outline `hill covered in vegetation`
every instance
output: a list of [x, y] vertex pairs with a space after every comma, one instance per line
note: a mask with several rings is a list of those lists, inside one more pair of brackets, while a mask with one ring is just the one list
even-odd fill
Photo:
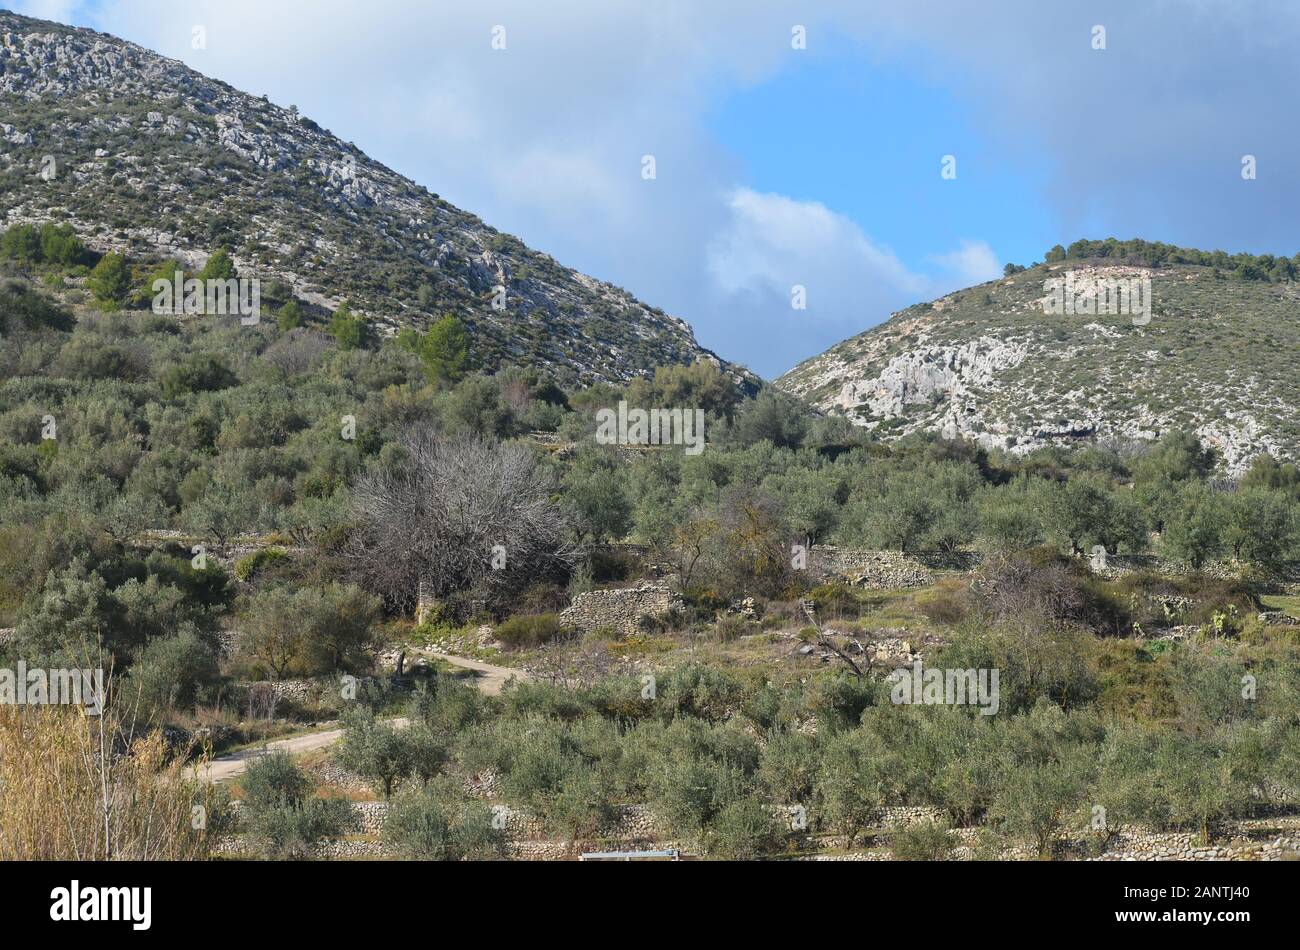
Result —
[[[1293, 259], [1196, 251], [1147, 241], [1081, 241], [1051, 249], [1044, 262], [1026, 268], [1008, 265], [1006, 277], [895, 313], [890, 320], [797, 366], [778, 381], [780, 387], [885, 436], [929, 430], [1023, 453], [1048, 446], [1095, 440], [1115, 446], [1155, 439], [1174, 428], [1194, 432], [1218, 453], [1226, 471], [1239, 475], [1259, 452], [1290, 459], [1300, 457], [1300, 426], [1294, 389], [1295, 355], [1300, 347], [1300, 292]], [[1080, 290], [1121, 281], [1149, 281], [1149, 313], [1052, 312], [1043, 302], [1066, 276]]]
[[[371, 159], [296, 111], [238, 91], [175, 62], [112, 36], [0, 12], [0, 223], [67, 223], [97, 253], [120, 252], [136, 263], [177, 264], [197, 272], [215, 251], [226, 249], [243, 276], [276, 282], [281, 304], [290, 297], [329, 316], [344, 300], [380, 334], [427, 324], [450, 311], [472, 330], [474, 356], [483, 367], [528, 364], [577, 381], [625, 380], [665, 363], [722, 362], [698, 345], [688, 325], [619, 289], [565, 267]], [[729, 368], [738, 381], [755, 382], [746, 372]]]

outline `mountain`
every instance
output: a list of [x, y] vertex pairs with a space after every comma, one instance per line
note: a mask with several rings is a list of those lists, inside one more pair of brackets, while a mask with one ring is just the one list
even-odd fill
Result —
[[[473, 354], [486, 369], [516, 362], [549, 369], [564, 382], [624, 381], [662, 364], [712, 360], [749, 389], [757, 379], [699, 346], [686, 322], [640, 302], [623, 290], [563, 266], [373, 160], [296, 111], [240, 92], [174, 61], [112, 36], [0, 12], [0, 224], [68, 222], [94, 251], [124, 251], [134, 258], [172, 258], [197, 269], [217, 247], [228, 247], [242, 275], [287, 283], [300, 300], [328, 312], [345, 300], [385, 334], [407, 324], [422, 326], [446, 312], [456, 313], [472, 330]], [[505, 287], [505, 309], [493, 309], [498, 287]]]
[[[1300, 457], [1300, 397], [1295, 359], [1300, 351], [1300, 284], [1296, 284], [1294, 260], [1194, 251], [1140, 241], [1072, 244], [1069, 256], [1058, 245], [1048, 262], [896, 313], [886, 322], [805, 361], [775, 382], [782, 389], [890, 438], [922, 430], [962, 436], [1016, 453], [1090, 440], [1116, 445], [1149, 440], [1174, 427], [1193, 431], [1217, 451], [1228, 474], [1239, 474], [1259, 452], [1293, 460]], [[1130, 311], [1139, 299], [1143, 280], [1149, 280], [1149, 313], [1088, 313], [1115, 281], [1133, 281]], [[1060, 313], [1067, 276], [1077, 305]]]

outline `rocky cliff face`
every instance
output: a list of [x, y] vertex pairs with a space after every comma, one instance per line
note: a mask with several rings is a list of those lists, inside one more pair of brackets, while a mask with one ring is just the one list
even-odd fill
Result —
[[[1300, 457], [1300, 399], [1294, 390], [1296, 353], [1300, 353], [1300, 287], [1293, 283], [1258, 283], [1236, 280], [1208, 266], [1172, 265], [1157, 269], [1066, 262], [1042, 266], [902, 311], [887, 322], [796, 367], [776, 382], [779, 387], [889, 437], [930, 430], [1018, 453], [1091, 439], [1115, 445], [1151, 440], [1173, 427], [1193, 431], [1218, 452], [1228, 474], [1241, 473], [1261, 451], [1292, 460]], [[1080, 281], [1150, 279], [1150, 319], [1129, 313], [1052, 313], [1044, 304], [1048, 284], [1070, 272]]]
[[345, 299], [384, 331], [455, 312], [474, 330], [475, 355], [487, 366], [526, 362], [572, 381], [625, 380], [660, 364], [711, 360], [751, 385], [753, 377], [698, 346], [687, 323], [638, 301], [625, 291], [560, 265], [381, 165], [290, 108], [250, 96], [149, 51], [106, 35], [0, 12], [0, 225], [67, 220], [96, 251], [124, 250], [136, 258], [172, 258], [197, 267], [220, 245], [230, 248], [242, 273], [287, 282], [302, 301], [331, 310]]

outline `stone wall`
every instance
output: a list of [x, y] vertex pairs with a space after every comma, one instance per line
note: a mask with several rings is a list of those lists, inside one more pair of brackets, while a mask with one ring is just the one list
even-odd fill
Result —
[[656, 585], [644, 585], [638, 587], [589, 591], [577, 596], [571, 605], [559, 615], [562, 626], [587, 633], [600, 628], [610, 628], [622, 637], [638, 632], [641, 618], [648, 616], [661, 617], [682, 603], [670, 588]]
[[898, 552], [840, 548], [832, 546], [814, 545], [808, 552], [808, 569], [814, 576], [824, 579], [843, 579], [868, 589], [899, 589], [923, 587], [934, 583], [938, 576], [970, 571], [979, 565], [980, 556], [973, 552], [927, 552], [904, 554]]
[[[1101, 854], [1090, 857], [1085, 841], [1076, 835], [1058, 849], [1059, 858], [1108, 861], [1133, 860], [1278, 860], [1300, 856], [1300, 814], [1234, 822], [1218, 829], [1215, 843], [1203, 846], [1192, 832], [1157, 832], [1140, 828], [1127, 829], [1111, 838]], [[585, 852], [641, 850], [694, 852], [689, 844], [659, 836], [652, 810], [643, 803], [618, 807], [611, 821], [591, 835], [571, 842], [552, 837], [537, 818], [524, 810], [494, 805], [494, 815], [505, 831], [511, 857], [522, 860], [566, 860]], [[795, 860], [870, 861], [890, 860], [889, 829], [929, 819], [943, 824], [943, 812], [928, 807], [891, 806], [880, 809], [873, 824], [880, 830], [857, 842], [858, 850], [844, 850], [852, 847], [842, 834], [796, 834], [789, 842], [799, 853]], [[352, 802], [353, 822], [348, 834], [368, 836], [368, 840], [338, 839], [321, 842], [312, 851], [317, 857], [387, 857], [386, 847], [378, 839], [391, 809], [387, 802]], [[976, 858], [979, 828], [957, 828], [952, 831], [958, 842], [950, 856], [957, 861]], [[221, 853], [250, 854], [256, 846], [246, 834], [224, 836], [216, 848]], [[1011, 845], [999, 851], [998, 860], [1035, 860], [1037, 855], [1025, 845]]]
[[[273, 698], [275, 705], [287, 701], [300, 705], [306, 705], [314, 701], [330, 700], [341, 700], [344, 681], [342, 674], [308, 679], [298, 679], [243, 681], [232, 684], [235, 698], [242, 704], [246, 704], [256, 694], [265, 694]], [[376, 685], [383, 689], [405, 690], [410, 688], [408, 683], [384, 677], [362, 676], [356, 678], [355, 687], [360, 690], [370, 685]]]
[[223, 658], [234, 656], [238, 651], [242, 635], [241, 631], [233, 629], [222, 629], [217, 632], [217, 643], [218, 655]]
[[[981, 554], [973, 551], [900, 553], [889, 551], [843, 548], [827, 545], [814, 545], [808, 552], [807, 566], [810, 573], [823, 580], [845, 580], [868, 589], [902, 589], [929, 586], [940, 576], [968, 573], [978, 568], [982, 560]], [[1108, 554], [1084, 558], [1095, 574], [1111, 578], [1142, 571], [1178, 576], [1193, 573], [1188, 565], [1151, 554]], [[1243, 565], [1227, 562], [1205, 564], [1200, 573], [1229, 580], [1241, 576]], [[1300, 562], [1289, 566], [1283, 573], [1282, 583], [1300, 582]]]

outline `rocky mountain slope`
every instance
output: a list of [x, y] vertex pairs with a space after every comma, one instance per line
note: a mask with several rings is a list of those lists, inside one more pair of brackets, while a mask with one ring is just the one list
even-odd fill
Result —
[[[1156, 267], [1094, 259], [1055, 261], [894, 314], [890, 320], [799, 365], [778, 380], [776, 386], [889, 437], [924, 430], [964, 436], [1020, 454], [1044, 446], [1092, 439], [1112, 444], [1153, 439], [1172, 427], [1192, 430], [1219, 452], [1225, 471], [1238, 474], [1261, 451], [1292, 460], [1300, 457], [1300, 395], [1296, 388], [1300, 335], [1300, 285], [1291, 280], [1245, 279], [1220, 267], [1168, 262]], [[1151, 279], [1149, 323], [1132, 314], [1052, 313], [1044, 304], [1050, 282], [1070, 273], [1081, 287], [1094, 280]]]
[[[291, 108], [255, 98], [145, 49], [106, 35], [0, 12], [0, 226], [65, 220], [96, 251], [124, 250], [135, 258], [173, 258], [196, 268], [218, 247], [229, 247], [242, 274], [287, 282], [302, 301], [332, 310], [345, 299], [383, 331], [456, 312], [472, 329], [474, 355], [488, 369], [509, 362], [545, 367], [569, 381], [625, 380], [662, 364], [719, 359], [698, 345], [687, 323], [636, 300], [625, 291], [567, 268], [372, 160]], [[745, 370], [728, 367], [738, 380], [755, 381]]]

